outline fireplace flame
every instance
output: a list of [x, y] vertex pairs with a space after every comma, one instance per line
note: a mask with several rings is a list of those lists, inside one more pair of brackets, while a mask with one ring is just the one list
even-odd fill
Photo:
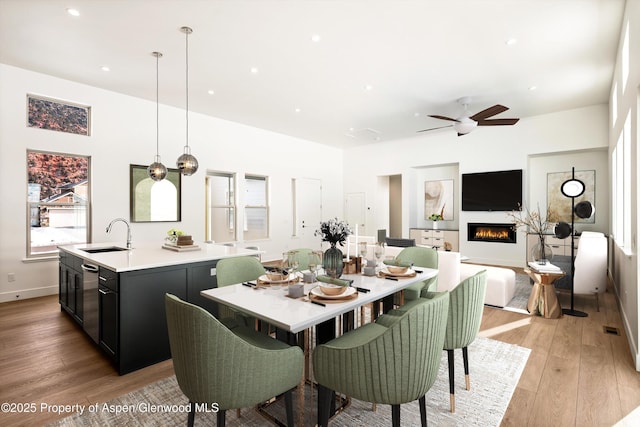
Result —
[[508, 230], [496, 230], [491, 228], [485, 227], [478, 227], [475, 233], [475, 238], [478, 239], [506, 240], [510, 239], [509, 238], [509, 234]]

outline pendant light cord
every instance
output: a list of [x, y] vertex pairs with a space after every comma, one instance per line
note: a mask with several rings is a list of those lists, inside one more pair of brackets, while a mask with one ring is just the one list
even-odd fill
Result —
[[156, 52], [156, 156], [159, 156], [159, 59], [161, 55], [160, 53]]
[[188, 36], [192, 29], [186, 29], [185, 32], [185, 43], [186, 49], [185, 47], [186, 53], [185, 57], [186, 59], [186, 145], [188, 148], [189, 142], [189, 83], [189, 61]]

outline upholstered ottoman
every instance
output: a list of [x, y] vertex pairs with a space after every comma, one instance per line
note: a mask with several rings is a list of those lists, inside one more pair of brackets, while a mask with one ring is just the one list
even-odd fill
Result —
[[514, 296], [515, 292], [515, 287], [516, 275], [513, 270], [506, 268], [460, 263], [460, 282], [484, 269], [487, 270], [487, 282], [485, 304], [501, 307], [505, 307]]

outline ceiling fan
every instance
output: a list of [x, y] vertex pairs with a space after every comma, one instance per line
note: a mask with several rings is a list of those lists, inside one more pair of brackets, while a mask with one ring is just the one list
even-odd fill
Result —
[[519, 120], [519, 118], [488, 119], [491, 117], [508, 110], [509, 108], [499, 104], [493, 106], [485, 109], [471, 116], [468, 115], [467, 108], [470, 102], [470, 97], [465, 97], [458, 100], [459, 104], [463, 105], [464, 109], [464, 114], [456, 119], [440, 115], [428, 115], [431, 117], [442, 120], [453, 121], [452, 125], [431, 128], [418, 131], [419, 132], [424, 132], [449, 127], [454, 127], [460, 137], [471, 132], [478, 126], [494, 126], [515, 125]]

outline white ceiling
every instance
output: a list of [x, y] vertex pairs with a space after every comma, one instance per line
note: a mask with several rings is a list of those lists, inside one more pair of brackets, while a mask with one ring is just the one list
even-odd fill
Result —
[[[416, 131], [450, 123], [427, 117], [429, 113], [457, 117], [463, 112], [456, 99], [471, 96], [470, 114], [499, 103], [511, 108], [494, 118], [531, 116], [607, 102], [624, 8], [623, 0], [341, 0], [312, 1], [301, 0], [0, 0], [0, 62], [154, 101], [156, 61], [151, 52], [160, 50], [160, 103], [185, 108], [185, 36], [179, 28], [187, 25], [195, 30], [189, 37], [189, 110], [314, 141], [341, 147], [420, 135]], [[80, 17], [71, 17], [66, 11], [70, 6], [79, 10]], [[504, 43], [511, 38], [518, 39], [514, 46]], [[320, 35], [320, 42], [311, 41], [314, 34]], [[110, 68], [110, 72], [101, 71], [103, 64]], [[455, 132], [448, 128], [437, 132]]]

